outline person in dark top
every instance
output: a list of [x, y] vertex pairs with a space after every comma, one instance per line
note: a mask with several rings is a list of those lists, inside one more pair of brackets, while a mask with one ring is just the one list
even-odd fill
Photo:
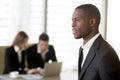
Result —
[[28, 65], [28, 69], [27, 73], [29, 74], [33, 74], [38, 73], [42, 75], [44, 74], [44, 65], [47, 61], [48, 63], [50, 59], [52, 61], [57, 61], [57, 59], [55, 53], [54, 47], [51, 45], [49, 45], [49, 37], [46, 33], [42, 33], [39, 38], [39, 43], [37, 44], [35, 44], [30, 47], [26, 50], [27, 56]]
[[25, 32], [21, 31], [16, 35], [16, 36], [14, 41], [12, 45], [13, 46], [11, 46], [7, 48], [6, 47], [5, 54], [5, 60], [4, 67], [5, 65], [4, 72], [2, 73], [7, 74], [13, 71], [17, 71], [22, 74], [23, 72], [24, 74], [25, 63], [24, 65], [25, 59], [25, 54], [21, 52], [26, 48], [28, 40], [28, 38], [27, 34]]

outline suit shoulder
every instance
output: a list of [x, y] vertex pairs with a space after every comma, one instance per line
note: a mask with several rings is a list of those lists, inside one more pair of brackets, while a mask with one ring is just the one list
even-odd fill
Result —
[[100, 60], [100, 58], [103, 59], [108, 59], [111, 60], [109, 59], [113, 60], [113, 58], [118, 59], [117, 53], [116, 52], [110, 44], [104, 40], [100, 43], [100, 46], [97, 53], [99, 53], [96, 55], [98, 55]]
[[108, 42], [104, 40], [101, 45], [103, 46], [101, 46], [103, 50], [104, 48], [104, 52], [112, 52], [116, 53], [114, 49]]
[[53, 45], [49, 45], [49, 48], [53, 48], [54, 46]]
[[100, 58], [101, 57], [102, 58], [104, 56], [111, 54], [112, 54], [112, 55], [117, 53], [115, 51], [110, 44], [102, 38], [102, 36], [101, 36], [99, 37], [98, 37], [93, 45], [94, 45], [95, 51], [99, 57]]
[[52, 50], [54, 49], [54, 46], [53, 45], [49, 45], [49, 50], [53, 49]]
[[9, 51], [15, 48], [12, 46], [10, 46], [6, 48], [5, 51]]
[[[107, 67], [108, 65], [111, 66], [109, 65], [113, 66], [113, 64], [115, 68], [115, 64], [118, 66], [120, 66], [120, 62], [118, 56], [116, 52], [110, 44], [106, 41], [105, 41], [103, 42], [102, 42], [101, 46], [101, 50], [98, 52], [102, 54], [99, 55], [99, 59], [101, 57], [101, 61], [100, 66], [103, 62], [104, 66], [106, 64]], [[100, 55], [101, 55], [102, 56], [100, 56]]]
[[109, 42], [104, 41], [104, 46], [103, 44], [104, 51], [103, 49], [104, 53], [104, 56], [115, 56], [113, 57], [117, 56], [117, 54], [113, 47], [108, 43]]
[[5, 49], [5, 55], [9, 55], [14, 52], [14, 47], [12, 46], [8, 47]]

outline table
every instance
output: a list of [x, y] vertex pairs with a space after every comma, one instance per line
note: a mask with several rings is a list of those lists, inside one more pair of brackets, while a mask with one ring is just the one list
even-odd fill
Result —
[[[60, 76], [46, 77], [44, 79], [44, 77], [40, 79], [29, 79], [30, 80], [78, 80], [77, 74], [78, 76], [77, 71], [68, 71], [66, 72], [61, 72]], [[5, 79], [0, 79], [1, 80], [29, 80], [27, 79], [25, 79], [22, 77], [15, 79], [13, 79], [9, 78], [9, 75], [1, 75], [1, 77], [7, 78]]]

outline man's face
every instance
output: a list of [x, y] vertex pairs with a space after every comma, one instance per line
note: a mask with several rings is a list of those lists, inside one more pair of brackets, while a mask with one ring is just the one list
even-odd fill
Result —
[[40, 40], [39, 43], [39, 47], [41, 51], [42, 52], [46, 51], [48, 48], [49, 42], [47, 41]]
[[73, 34], [76, 39], [83, 38], [87, 37], [90, 33], [91, 32], [90, 21], [87, 15], [86, 15], [84, 10], [80, 9], [76, 9], [73, 13], [72, 20], [72, 30]]

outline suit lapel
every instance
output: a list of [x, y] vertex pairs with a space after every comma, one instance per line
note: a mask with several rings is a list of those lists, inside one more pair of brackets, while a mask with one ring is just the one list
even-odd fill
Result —
[[19, 62], [18, 55], [14, 48], [15, 47], [12, 47], [13, 51], [12, 55], [13, 53], [16, 61], [17, 59], [18, 64]]
[[80, 75], [80, 79], [81, 79], [83, 75], [89, 66], [90, 64], [93, 60], [96, 55], [96, 51], [99, 46], [99, 45], [102, 39], [103, 40], [102, 36], [101, 38], [101, 34], [95, 41], [90, 49], [90, 51], [89, 51], [85, 61], [81, 70]]
[[88, 67], [90, 63], [91, 63], [95, 56], [95, 52], [94, 49], [91, 48], [91, 49], [88, 54], [82, 68], [80, 74], [80, 79]]

